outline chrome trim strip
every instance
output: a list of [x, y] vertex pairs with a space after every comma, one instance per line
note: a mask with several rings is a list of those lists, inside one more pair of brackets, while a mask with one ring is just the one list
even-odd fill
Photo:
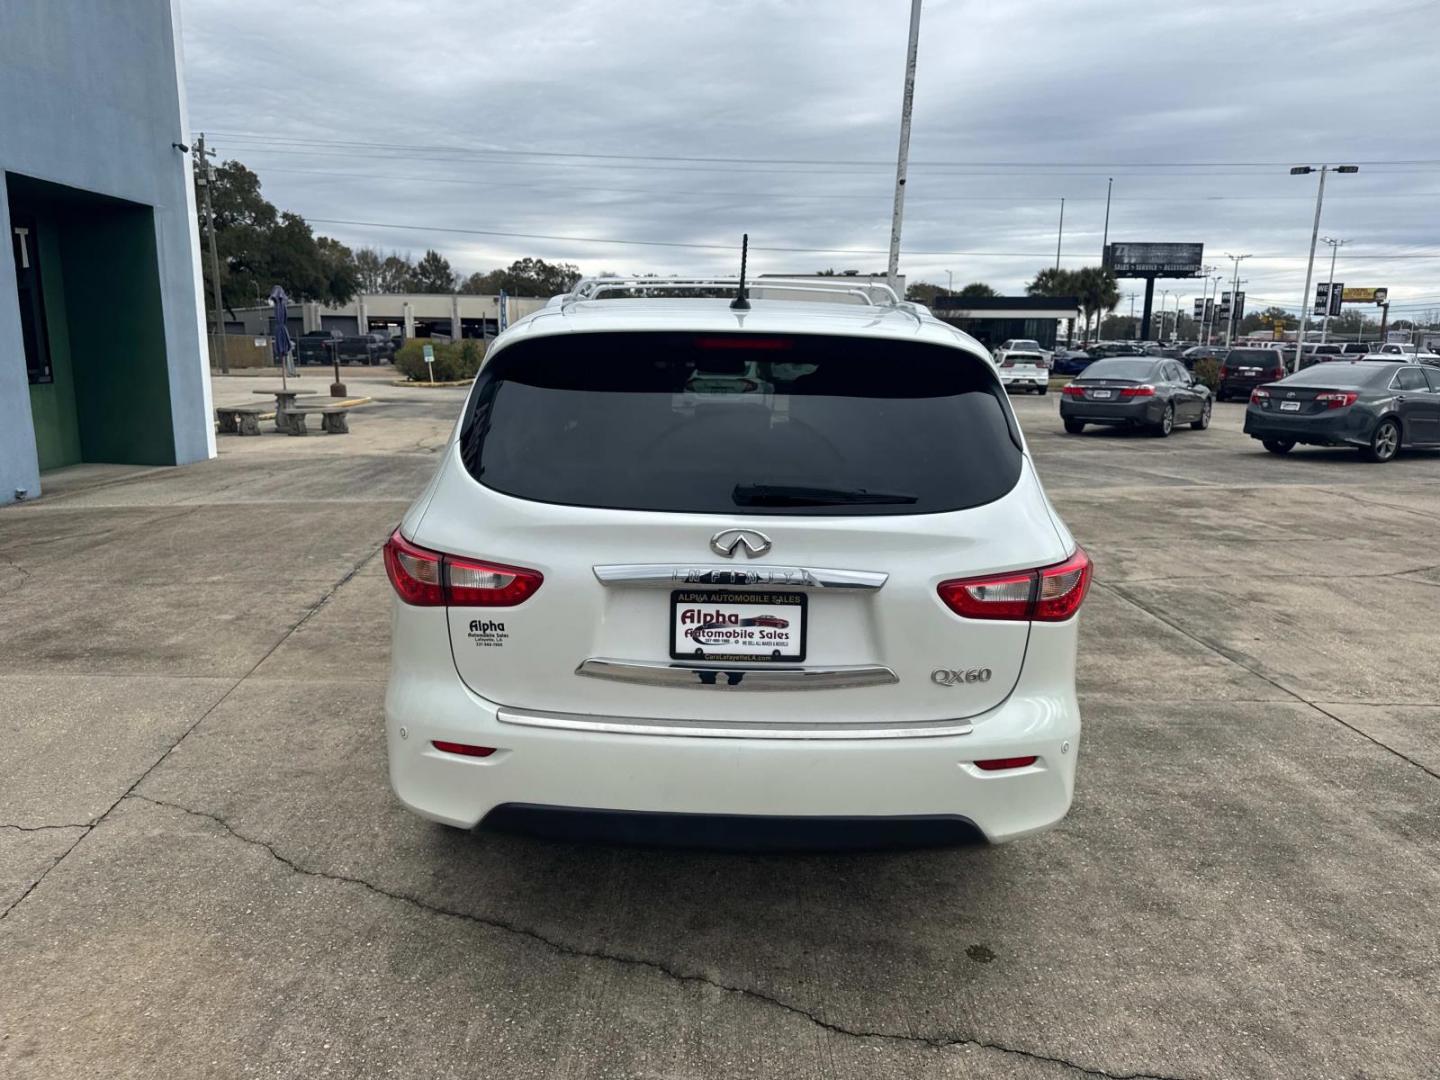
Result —
[[735, 587], [774, 587], [808, 589], [879, 590], [888, 580], [888, 573], [854, 570], [759, 564], [612, 564], [593, 566], [594, 574], [603, 585], [642, 587], [722, 586]]
[[814, 724], [754, 725], [723, 724], [711, 721], [661, 720], [621, 717], [604, 717], [531, 711], [501, 707], [496, 714], [499, 722], [524, 726], [605, 734], [657, 735], [708, 738], [734, 738], [776, 740], [846, 740], [962, 736], [974, 732], [973, 724], [958, 720], [937, 721], [931, 724], [876, 724], [844, 726]]
[[853, 688], [897, 683], [899, 679], [890, 668], [877, 665], [855, 665], [824, 667], [763, 667], [740, 664], [708, 664], [684, 662], [633, 661], [604, 658], [589, 658], [576, 667], [576, 675], [650, 686], [737, 691], [779, 691]]

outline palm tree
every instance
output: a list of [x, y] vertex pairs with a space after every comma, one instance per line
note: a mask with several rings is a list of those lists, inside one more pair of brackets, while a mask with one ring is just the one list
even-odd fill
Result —
[[[1078, 295], [1078, 284], [1074, 273], [1055, 267], [1047, 267], [1038, 272], [1034, 280], [1026, 286], [1026, 295], [1046, 297], [1069, 297]], [[1068, 348], [1073, 342], [1074, 316], [1067, 320], [1066, 344]]]
[[1090, 338], [1090, 325], [1092, 316], [1100, 316], [1116, 307], [1120, 300], [1118, 283], [1112, 272], [1102, 267], [1087, 267], [1074, 272], [1073, 277], [1075, 289], [1074, 293], [1079, 299], [1085, 323], [1084, 343], [1088, 345]]

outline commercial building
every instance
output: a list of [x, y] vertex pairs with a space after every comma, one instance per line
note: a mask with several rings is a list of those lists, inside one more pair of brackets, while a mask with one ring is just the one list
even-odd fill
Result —
[[993, 348], [1008, 339], [1034, 339], [1045, 349], [1054, 349], [1062, 320], [1080, 319], [1079, 300], [1072, 297], [999, 296], [981, 297], [938, 296], [931, 307], [935, 315], [975, 338], [988, 348]]
[[43, 470], [84, 462], [168, 465], [204, 459], [215, 453], [199, 274], [176, 0], [128, 0], [125, 4], [5, 3], [0, 37], [0, 225], [11, 252], [0, 260], [0, 503], [40, 494]]
[[[438, 294], [361, 294], [342, 306], [311, 302], [293, 303], [288, 310], [287, 327], [293, 339], [310, 331], [333, 330], [346, 335], [377, 332], [405, 338], [438, 336], [450, 339], [492, 337], [498, 333], [501, 316], [500, 297], [494, 295]], [[226, 333], [234, 335], [259, 336], [272, 334], [270, 305], [226, 310]], [[509, 324], [545, 306], [544, 298], [506, 296], [505, 301], [505, 322]]]

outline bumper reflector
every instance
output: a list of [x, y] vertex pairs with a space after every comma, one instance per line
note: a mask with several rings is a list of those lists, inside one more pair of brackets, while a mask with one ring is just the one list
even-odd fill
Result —
[[495, 753], [495, 748], [446, 741], [432, 740], [432, 746], [436, 749], [447, 753], [480, 758], [487, 757]]
[[1039, 758], [1035, 755], [1005, 758], [981, 760], [974, 763], [980, 769], [986, 771], [999, 771], [1027, 767], [1034, 764]]

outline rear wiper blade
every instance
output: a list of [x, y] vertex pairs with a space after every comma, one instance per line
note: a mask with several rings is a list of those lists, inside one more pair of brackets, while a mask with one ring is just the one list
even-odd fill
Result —
[[735, 485], [731, 497], [738, 506], [788, 506], [866, 504], [911, 504], [918, 501], [918, 496], [909, 493], [876, 491], [860, 488], [850, 489], [800, 485], [747, 483]]

